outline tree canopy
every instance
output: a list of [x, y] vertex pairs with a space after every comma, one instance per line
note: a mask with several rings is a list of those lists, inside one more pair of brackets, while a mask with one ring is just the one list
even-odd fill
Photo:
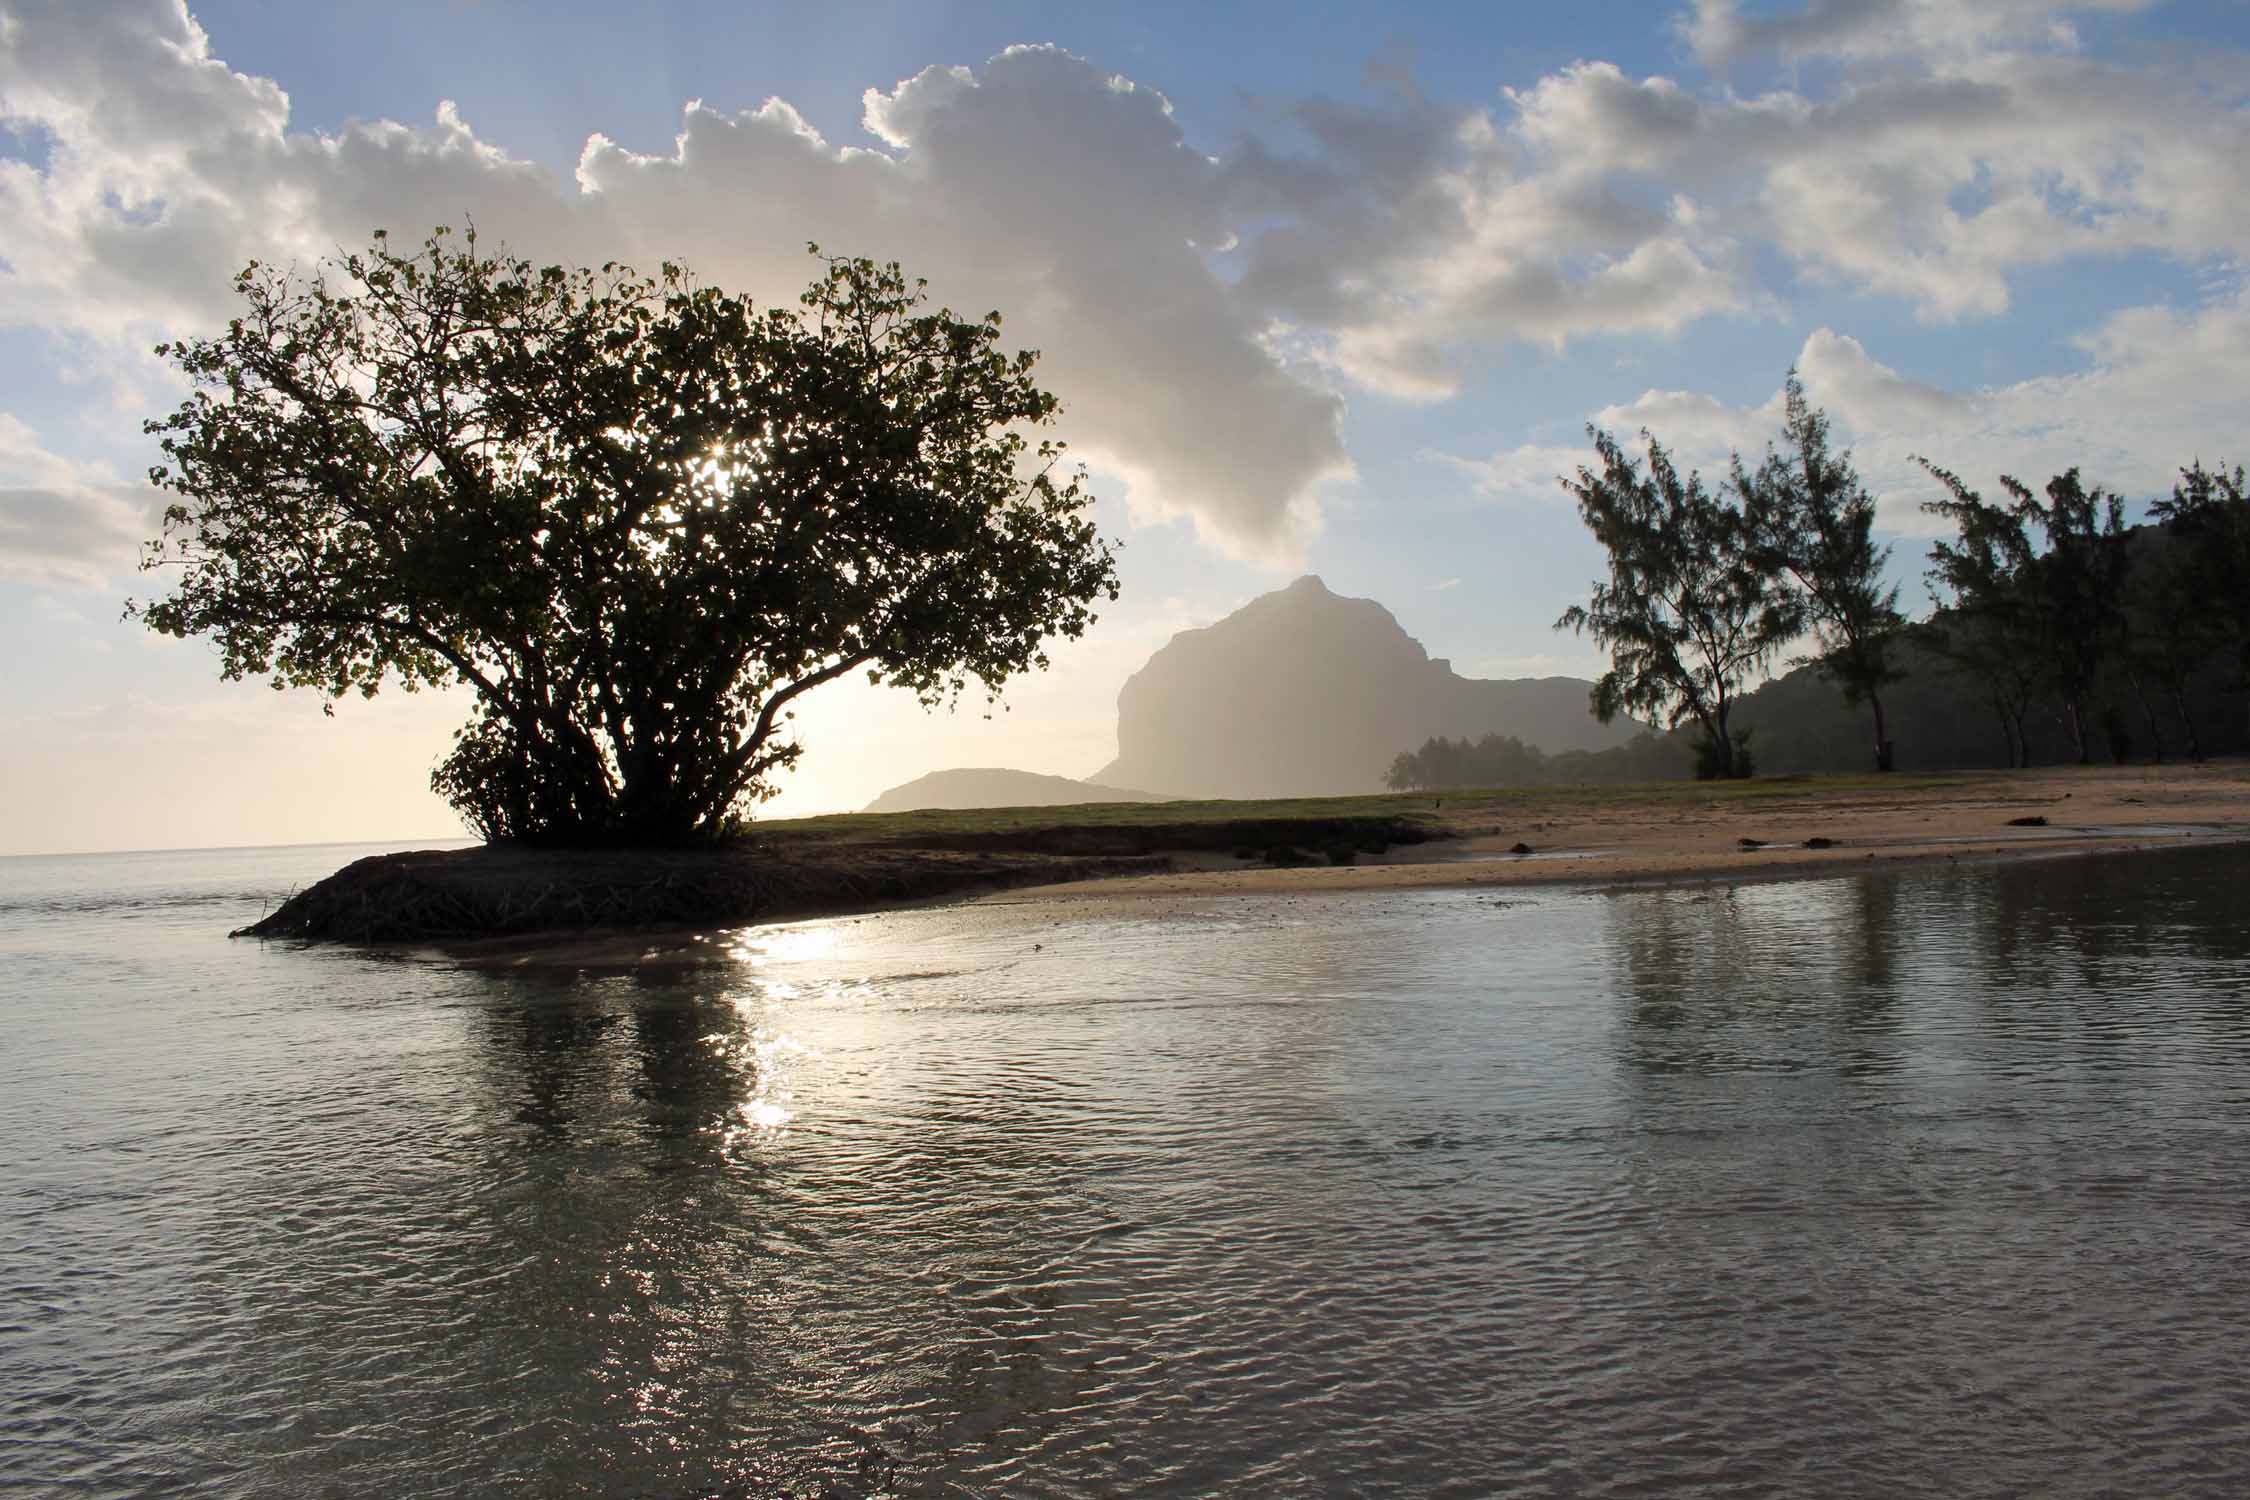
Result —
[[[1968, 488], [1957, 475], [1924, 461], [1924, 466], [1945, 488], [1948, 496], [1923, 508], [1954, 520], [1961, 540], [1933, 545], [1933, 575], [1955, 590], [1973, 616], [2008, 622], [2005, 650], [2030, 650], [2048, 686], [2061, 702], [2072, 741], [2082, 761], [2092, 758], [2087, 702], [2105, 660], [2115, 653], [2123, 625], [2123, 599], [2129, 564], [2121, 498], [2098, 487], [2088, 490], [2074, 467], [2048, 481], [2045, 503], [2016, 478], [2001, 476], [2010, 503], [1996, 507]], [[2032, 542], [2034, 528], [2046, 543], [2042, 552]]]
[[1744, 685], [1801, 626], [1801, 605], [1764, 565], [1756, 544], [1763, 523], [1741, 503], [1712, 491], [1692, 472], [1683, 479], [1660, 442], [1644, 431], [1646, 471], [1600, 428], [1588, 427], [1603, 468], [1584, 467], [1562, 486], [1577, 499], [1582, 519], [1609, 556], [1609, 579], [1595, 582], [1589, 603], [1566, 610], [1555, 627], [1589, 633], [1610, 652], [1612, 665], [1595, 684], [1593, 711], [1606, 723], [1622, 711], [1661, 719], [1669, 729], [1693, 718], [1704, 730], [1705, 770], [1720, 779], [1748, 773], [1742, 748], [1729, 731], [1729, 717]]
[[2207, 470], [2199, 460], [2181, 471], [2181, 480], [2168, 498], [2156, 502], [2150, 510], [2186, 548], [2181, 574], [2191, 591], [2189, 597], [2201, 603], [2211, 632], [2229, 641], [2235, 657], [2236, 686], [2250, 688], [2250, 488], [2240, 465], [2230, 471], [2222, 464]]
[[1737, 454], [1733, 463], [1733, 487], [1759, 525], [1763, 566], [1794, 580], [1817, 647], [1808, 659], [1840, 686], [1848, 702], [1867, 701], [1873, 713], [1874, 759], [1878, 770], [1892, 769], [1893, 751], [1880, 690], [1900, 677], [1894, 644], [1905, 621], [1897, 607], [1898, 586], [1886, 586], [1884, 570], [1891, 548], [1873, 543], [1876, 504], [1846, 454], [1830, 452], [1828, 417], [1810, 404], [1794, 368], [1785, 382], [1785, 416], [1781, 447], [1769, 446], [1763, 464], [1751, 474]]
[[166, 456], [150, 478], [175, 496], [143, 565], [173, 575], [169, 595], [133, 608], [155, 631], [215, 640], [224, 677], [372, 696], [381, 685], [469, 687], [477, 706], [432, 781], [482, 836], [569, 842], [676, 843], [723, 833], [799, 754], [790, 707], [806, 691], [859, 671], [937, 704], [1044, 664], [1043, 641], [1082, 634], [1096, 599], [1117, 597], [1114, 561], [1095, 531], [1082, 473], [1060, 474], [1062, 444], [1026, 435], [1053, 419], [1058, 401], [1031, 378], [1036, 353], [1002, 351], [998, 313], [970, 321], [927, 308], [923, 284], [867, 259], [827, 258], [797, 308], [757, 308], [668, 264], [653, 278], [622, 268], [536, 267], [440, 229], [410, 255], [385, 239], [306, 273], [252, 263], [235, 280], [244, 307], [220, 336], [159, 346], [194, 386], [176, 412], [146, 425]]

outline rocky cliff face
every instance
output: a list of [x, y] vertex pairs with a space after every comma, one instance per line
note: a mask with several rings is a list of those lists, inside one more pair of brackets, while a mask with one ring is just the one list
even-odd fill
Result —
[[1461, 678], [1444, 659], [1432, 659], [1375, 600], [1341, 598], [1311, 575], [1261, 597], [1211, 627], [1178, 634], [1126, 683], [1119, 697], [1119, 757], [1091, 779], [1190, 798], [1345, 794], [1380, 790], [1392, 758], [1434, 736], [1513, 735], [1548, 752], [1606, 748], [1629, 740], [1641, 727], [1624, 719], [1604, 727], [1589, 712], [1589, 682], [1571, 678], [1490, 681]]

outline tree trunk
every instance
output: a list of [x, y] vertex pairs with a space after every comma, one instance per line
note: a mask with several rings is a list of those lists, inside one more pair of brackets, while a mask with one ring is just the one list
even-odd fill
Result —
[[2151, 746], [2154, 763], [2162, 764], [2166, 758], [2159, 721], [2147, 692], [2143, 674], [2137, 670], [2129, 673], [2129, 680], [2141, 708], [2151, 736]]
[[2250, 636], [2245, 636], [2241, 650], [2240, 673], [2240, 680], [2246, 691], [2246, 712], [2250, 712]]
[[2186, 737], [2191, 758], [2195, 763], [2201, 763], [2205, 757], [2200, 745], [2200, 738], [2193, 720], [2184, 684], [2176, 684], [2172, 690], [2172, 697]]
[[1894, 747], [1887, 734], [1885, 712], [1878, 692], [1869, 691], [1868, 697], [1873, 713], [1875, 737], [1876, 768], [1878, 772], [1888, 772], [1894, 769]]
[[1723, 706], [1715, 710], [1696, 709], [1696, 718], [1704, 730], [1708, 742], [1711, 747], [1708, 763], [1713, 779], [1722, 781], [1734, 779], [1733, 744], [1727, 733], [1726, 710]]
[[2005, 757], [2008, 768], [2013, 769], [2017, 767], [2017, 741], [2010, 714], [2005, 701], [1995, 694], [1990, 701], [2002, 728]]

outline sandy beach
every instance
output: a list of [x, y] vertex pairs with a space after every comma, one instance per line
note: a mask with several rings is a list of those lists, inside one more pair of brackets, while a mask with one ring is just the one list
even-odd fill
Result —
[[2250, 839], [2250, 762], [2232, 760], [2195, 765], [2050, 767], [1968, 774], [1937, 785], [1904, 782], [1895, 790], [1859, 783], [1844, 788], [1817, 778], [1761, 784], [1758, 796], [1634, 798], [1600, 790], [1559, 789], [1525, 794], [1518, 817], [1495, 819], [1490, 805], [1453, 813], [1441, 792], [1429, 800], [1458, 836], [1335, 867], [1271, 868], [1204, 853], [1175, 854], [1173, 872], [1007, 891], [981, 897], [982, 902], [1141, 903], [1172, 897], [1569, 883], [1591, 885], [1760, 880], [1829, 874], [1911, 861], [2033, 858]]

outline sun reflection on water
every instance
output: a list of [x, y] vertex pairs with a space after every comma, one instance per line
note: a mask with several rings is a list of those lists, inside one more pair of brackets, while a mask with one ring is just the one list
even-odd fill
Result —
[[741, 929], [730, 935], [728, 950], [733, 957], [754, 967], [763, 967], [772, 962], [796, 962], [820, 960], [833, 956], [841, 936], [841, 925], [834, 920]]

